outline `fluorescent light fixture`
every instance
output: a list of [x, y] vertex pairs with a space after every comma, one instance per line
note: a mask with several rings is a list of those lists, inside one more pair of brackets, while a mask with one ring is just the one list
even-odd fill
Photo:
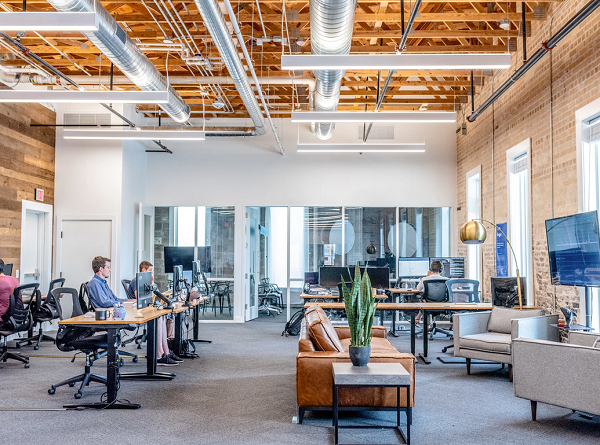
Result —
[[281, 70], [317, 70], [321, 69], [358, 70], [413, 70], [430, 69], [434, 70], [457, 69], [508, 69], [511, 65], [511, 53], [500, 53], [496, 54], [361, 54], [339, 55], [282, 55], [281, 60]]
[[168, 91], [90, 91], [52, 90], [2, 90], [0, 93], [0, 102], [17, 103], [123, 103], [146, 104], [153, 104], [168, 103], [169, 99], [169, 95]]
[[302, 153], [424, 153], [426, 149], [420, 148], [393, 148], [399, 146], [413, 146], [426, 145], [423, 143], [416, 144], [380, 144], [376, 145], [360, 144], [297, 144], [297, 152]]
[[0, 15], [0, 31], [97, 31], [99, 23], [96, 13], [92, 12], [2, 12]]
[[336, 112], [291, 112], [291, 122], [353, 122], [357, 123], [370, 122], [406, 122], [410, 123], [421, 122], [452, 123], [456, 122], [456, 112], [411, 112], [407, 111], [393, 112], [345, 112], [340, 111]]
[[89, 129], [65, 129], [63, 132], [63, 139], [90, 140], [150, 140], [173, 141], [192, 141], [205, 140], [205, 132], [192, 130], [174, 130], [170, 129], [160, 130], [151, 130], [143, 129], [138, 131], [134, 130], [124, 130], [102, 129], [91, 128]]

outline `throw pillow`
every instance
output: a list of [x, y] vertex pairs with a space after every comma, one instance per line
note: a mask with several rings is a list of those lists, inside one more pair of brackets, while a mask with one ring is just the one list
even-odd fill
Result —
[[344, 352], [343, 347], [333, 326], [321, 307], [316, 305], [308, 309], [305, 314], [305, 318], [311, 340], [318, 351], [331, 351]]
[[533, 310], [528, 310], [526, 309], [522, 310], [511, 308], [506, 308], [494, 306], [488, 322], [487, 330], [491, 332], [510, 334], [511, 332], [511, 320], [515, 319], [542, 316], [546, 313], [543, 309]]

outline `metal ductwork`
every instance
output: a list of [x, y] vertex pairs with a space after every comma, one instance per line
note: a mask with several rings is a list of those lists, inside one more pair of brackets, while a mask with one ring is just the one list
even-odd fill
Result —
[[82, 32], [95, 46], [137, 86], [143, 91], [169, 91], [169, 102], [159, 105], [174, 121], [182, 123], [187, 121], [190, 116], [190, 108], [148, 58], [142, 52], [98, 0], [47, 0], [55, 9], [62, 12], [94, 12], [98, 15], [99, 25], [98, 31], [88, 31]]
[[[332, 55], [349, 54], [351, 47], [354, 19], [357, 4], [357, 0], [310, 0], [310, 25], [312, 54], [319, 55]], [[338, 105], [342, 78], [345, 74], [345, 70], [314, 70], [316, 80], [315, 111], [336, 111]], [[335, 127], [332, 122], [318, 122], [315, 131], [318, 138], [324, 140], [331, 138]]]
[[[212, 38], [226, 66], [240, 96], [255, 126], [256, 132], [260, 136], [266, 133], [265, 122], [260, 108], [243, 65], [238, 55], [237, 49], [232, 36], [232, 32], [228, 28], [218, 3], [216, 0], [195, 0], [198, 9], [203, 18], [204, 24]], [[261, 88], [258, 84], [256, 88]]]

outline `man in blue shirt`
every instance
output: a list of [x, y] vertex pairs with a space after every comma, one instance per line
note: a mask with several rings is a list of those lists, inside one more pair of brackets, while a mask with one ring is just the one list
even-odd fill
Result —
[[111, 290], [106, 280], [110, 276], [111, 270], [111, 262], [109, 258], [98, 256], [92, 260], [92, 268], [95, 274], [89, 282], [88, 285], [89, 298], [92, 305], [97, 308], [108, 308], [113, 306], [115, 302], [121, 301]]

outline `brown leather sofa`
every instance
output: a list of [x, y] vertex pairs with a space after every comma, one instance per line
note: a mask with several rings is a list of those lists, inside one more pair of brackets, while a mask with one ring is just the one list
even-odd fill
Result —
[[[315, 305], [307, 309], [299, 341], [299, 352], [297, 356], [296, 378], [298, 411], [298, 422], [302, 423], [305, 410], [330, 410], [332, 403], [332, 362], [349, 362], [350, 331], [348, 326], [333, 326], [322, 309]], [[381, 326], [373, 326], [372, 334], [370, 362], [400, 363], [411, 375], [410, 405], [414, 407], [415, 381], [415, 357], [409, 353], [399, 353], [387, 338], [387, 330]], [[368, 407], [386, 407], [396, 409], [396, 388], [341, 388], [339, 394], [339, 402], [341, 409]], [[401, 391], [401, 406], [406, 406], [406, 393]]]

